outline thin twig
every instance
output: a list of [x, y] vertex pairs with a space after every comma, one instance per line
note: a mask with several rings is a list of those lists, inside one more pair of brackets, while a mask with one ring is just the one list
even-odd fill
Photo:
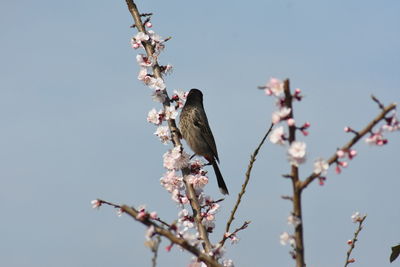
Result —
[[357, 239], [358, 235], [362, 229], [362, 225], [367, 216], [367, 215], [364, 216], [358, 222], [358, 227], [354, 234], [354, 236], [350, 243], [350, 247], [347, 253], [346, 259], [344, 267], [346, 267], [351, 263], [355, 261], [351, 259], [350, 258], [351, 254], [354, 248], [355, 248], [355, 243], [359, 240]]
[[231, 237], [236, 235], [239, 231], [246, 229], [251, 222], [252, 221], [245, 221], [242, 226], [236, 229], [235, 230], [233, 233], [229, 233], [228, 235], [228, 232], [224, 234], [224, 235], [223, 239], [219, 242], [219, 247], [222, 247], [227, 239], [231, 238]]
[[161, 239], [159, 235], [158, 237], [157, 235], [156, 240], [152, 247], [151, 248], [152, 253], [153, 251], [152, 263], [152, 267], [156, 267], [157, 263], [158, 251], [161, 241]]
[[[205, 227], [202, 223], [201, 208], [198, 201], [195, 191], [192, 185], [188, 182], [186, 178], [190, 171], [188, 168], [182, 169], [184, 181], [187, 191], [187, 196], [188, 196], [195, 220], [200, 236], [204, 243], [203, 243], [206, 253], [211, 252], [212, 246], [208, 236], [208, 233]], [[136, 27], [139, 32], [147, 33], [142, 21], [141, 16], [136, 5], [133, 0], [126, 0], [127, 5], [130, 12], [135, 22]], [[155, 49], [153, 45], [149, 42], [142, 42], [148, 57], [153, 59], [155, 63], [152, 68], [155, 78], [162, 78], [162, 74], [161, 69], [154, 55]], [[179, 131], [177, 127], [174, 119], [169, 119], [168, 124], [171, 134], [171, 139], [174, 146], [182, 146], [179, 135]], [[163, 102], [164, 111], [169, 107], [171, 101], [168, 95], [166, 89], [164, 92], [166, 97], [164, 103]]]
[[[375, 125], [385, 118], [386, 114], [387, 114], [392, 110], [396, 108], [396, 104], [392, 104], [390, 105], [382, 108], [382, 112], [375, 117], [365, 128], [355, 134], [353, 138], [345, 145], [341, 148], [341, 150], [346, 151], [348, 150], [355, 144], [364, 136], [370, 132]], [[319, 174], [312, 173], [311, 175], [302, 182], [301, 189], [303, 189], [307, 187], [312, 181], [319, 177]], [[327, 162], [330, 165], [334, 164], [337, 161], [338, 157], [336, 153], [336, 151], [329, 159]]]
[[[246, 188], [250, 179], [250, 175], [253, 167], [254, 162], [256, 161], [256, 157], [261, 147], [270, 133], [273, 127], [272, 123], [270, 127], [258, 146], [251, 156], [250, 160], [245, 176], [245, 180], [241, 190], [238, 195], [237, 200], [229, 218], [226, 225], [225, 232], [229, 232], [231, 224], [235, 218], [235, 214], [240, 204], [242, 198], [246, 190]], [[225, 241], [222, 241], [225, 239], [223, 239], [219, 242], [223, 245]]]
[[154, 232], [169, 239], [171, 242], [179, 246], [196, 256], [199, 260], [203, 262], [209, 266], [216, 267], [224, 267], [216, 261], [216, 260], [209, 256], [205, 253], [201, 252], [197, 247], [192, 245], [186, 240], [177, 236], [170, 231], [161, 227], [157, 224], [147, 218], [137, 219], [139, 212], [135, 209], [126, 205], [121, 206], [122, 211], [129, 215], [134, 219], [139, 222], [149, 227], [152, 226], [154, 227]]

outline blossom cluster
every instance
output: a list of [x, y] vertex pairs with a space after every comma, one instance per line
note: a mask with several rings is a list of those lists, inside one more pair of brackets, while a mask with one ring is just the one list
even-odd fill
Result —
[[[203, 169], [204, 163], [198, 160], [190, 161], [190, 156], [185, 152], [180, 145], [168, 150], [163, 156], [163, 165], [166, 169], [165, 174], [160, 179], [161, 184], [171, 195], [172, 200], [179, 206], [178, 219], [170, 228], [177, 236], [186, 240], [192, 245], [197, 246], [200, 244], [200, 237], [196, 227], [194, 217], [189, 208], [190, 203], [186, 190], [185, 183], [191, 184], [195, 191], [201, 210], [202, 223], [208, 232], [212, 232], [215, 227], [215, 215], [219, 209], [219, 204], [210, 197], [204, 194], [203, 189], [208, 182], [207, 172]], [[171, 65], [162, 66], [158, 65], [158, 57], [165, 47], [165, 42], [170, 38], [164, 39], [153, 31], [147, 29], [146, 32], [138, 32], [131, 40], [131, 46], [135, 49], [144, 48], [150, 44], [154, 53], [150, 56], [147, 54], [138, 54], [136, 58], [139, 68], [138, 80], [142, 82], [152, 90], [152, 97], [154, 101], [164, 104], [163, 109], [159, 110], [154, 108], [149, 111], [147, 115], [147, 121], [157, 126], [155, 134], [163, 144], [168, 144], [171, 139], [171, 133], [169, 127], [161, 124], [166, 121], [176, 119], [178, 112], [184, 105], [187, 96], [187, 92], [175, 90], [168, 102], [165, 81], [161, 77], [155, 76], [153, 71], [157, 69], [164, 75], [169, 73], [173, 70]], [[215, 258], [222, 259], [223, 248], [215, 248], [212, 253]], [[185, 168], [189, 168], [190, 172], [184, 179], [178, 172]], [[146, 236], [150, 238], [154, 235], [152, 227], [149, 227]], [[233, 266], [232, 261], [228, 260], [223, 261], [224, 266]], [[145, 23], [145, 27], [150, 28], [152, 25], [149, 19]], [[166, 248], [169, 252], [173, 246], [173, 243]], [[145, 217], [147, 213], [139, 211]]]
[[[277, 100], [276, 102], [277, 110], [272, 113], [272, 122], [275, 126], [269, 137], [271, 143], [279, 145], [288, 145], [287, 149], [288, 159], [291, 165], [298, 166], [306, 161], [306, 143], [304, 142], [293, 140], [289, 145], [289, 138], [285, 131], [285, 127], [281, 123], [286, 122], [288, 129], [294, 129], [299, 131], [306, 137], [309, 133], [307, 129], [312, 125], [307, 121], [299, 126], [297, 126], [292, 114], [292, 110], [286, 103], [285, 89], [284, 82], [276, 78], [271, 78], [266, 85], [258, 88], [264, 89], [264, 90], [267, 95], [274, 96]], [[326, 161], [320, 158], [315, 161], [314, 166], [314, 173], [318, 176], [321, 186], [325, 180], [329, 165]], [[303, 97], [301, 94], [301, 90], [297, 88], [291, 96], [291, 101], [301, 101]]]

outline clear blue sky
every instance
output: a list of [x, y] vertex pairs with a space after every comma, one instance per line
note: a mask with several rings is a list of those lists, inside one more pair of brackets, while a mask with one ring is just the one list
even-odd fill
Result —
[[[155, 128], [146, 121], [147, 112], [158, 104], [151, 101], [149, 89], [137, 81], [136, 51], [130, 48], [129, 41], [135, 32], [128, 27], [133, 23], [124, 1], [24, 1], [0, 1], [0, 123], [0, 198], [1, 220], [0, 265], [10, 267], [75, 266], [150, 266], [151, 253], [143, 245], [145, 228], [127, 217], [118, 218], [111, 208], [91, 209], [90, 201], [98, 197], [114, 202], [135, 205], [145, 204], [167, 221], [173, 221], [178, 212], [168, 193], [158, 184], [163, 173], [162, 154], [168, 149], [153, 136]], [[231, 193], [218, 216], [219, 225], [212, 240], [219, 238], [243, 180], [249, 157], [267, 128], [274, 107], [273, 100], [255, 88], [272, 77], [291, 78], [292, 86], [301, 88], [306, 96], [295, 108], [296, 121], [311, 121], [310, 136], [306, 138], [310, 160], [300, 169], [303, 176], [311, 173], [313, 158], [329, 156], [350, 137], [342, 131], [347, 124], [359, 130], [379, 112], [369, 96], [372, 92], [385, 103], [399, 102], [400, 66], [400, 3], [395, 0], [371, 1], [282, 0], [278, 1], [137, 1], [142, 12], [153, 12], [154, 29], [161, 36], [173, 36], [160, 60], [175, 66], [174, 73], [166, 79], [169, 90], [197, 88], [203, 89], [206, 110], [218, 145], [222, 171]], [[369, 147], [363, 143], [357, 144], [358, 155], [340, 176], [330, 172], [325, 186], [311, 185], [304, 194], [304, 217], [306, 260], [309, 266], [343, 266], [347, 244], [355, 229], [349, 217], [355, 210], [369, 214], [355, 251], [356, 266], [399, 266], [400, 261], [389, 264], [390, 246], [400, 242], [399, 177], [399, 133], [393, 133], [386, 147]], [[279, 244], [279, 233], [293, 230], [285, 223], [292, 207], [279, 197], [290, 193], [290, 182], [280, 177], [290, 169], [283, 148], [267, 144], [261, 151], [234, 227], [249, 219], [253, 223], [239, 235], [241, 241], [232, 247], [228, 244], [228, 255], [239, 266], [294, 266], [286, 248]], [[186, 266], [191, 256], [174, 248], [170, 253], [160, 252], [160, 266]], [[207, 191], [216, 198], [220, 197], [213, 174]]]

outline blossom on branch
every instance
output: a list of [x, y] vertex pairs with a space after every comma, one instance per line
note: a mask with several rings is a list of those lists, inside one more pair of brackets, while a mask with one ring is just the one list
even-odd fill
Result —
[[183, 151], [181, 146], [177, 146], [172, 149], [173, 150], [169, 150], [163, 155], [164, 161], [164, 167], [170, 170], [179, 170], [189, 165], [189, 160], [190, 156], [184, 151]]
[[184, 188], [184, 185], [182, 176], [177, 175], [177, 173], [173, 170], [171, 171], [166, 172], [162, 178], [160, 178], [161, 185], [169, 192], [171, 193], [175, 190], [178, 190], [178, 192]]
[[298, 164], [304, 163], [306, 159], [306, 143], [298, 141], [293, 141], [295, 142], [292, 142], [288, 150], [289, 160], [291, 164], [297, 167], [300, 165]]
[[327, 172], [328, 168], [329, 170], [329, 165], [326, 161], [321, 158], [318, 158], [314, 163], [314, 173], [320, 176], [326, 176]]
[[168, 126], [159, 126], [154, 134], [155, 135], [158, 137], [163, 144], [167, 144], [167, 142], [171, 139], [170, 135], [170, 131]]
[[272, 113], [272, 123], [276, 124], [282, 120], [287, 118], [289, 115], [291, 111], [291, 109], [287, 107], [283, 107], [279, 109], [279, 110]]
[[285, 137], [284, 128], [283, 126], [278, 126], [280, 127], [275, 128], [271, 133], [269, 137], [269, 140], [272, 142], [270, 143], [276, 144], [283, 145], [286, 139]]

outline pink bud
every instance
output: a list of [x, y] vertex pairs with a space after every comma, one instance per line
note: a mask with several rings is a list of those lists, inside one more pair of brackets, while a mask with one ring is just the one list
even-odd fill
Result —
[[302, 132], [304, 136], [308, 136], [309, 132], [307, 131], [303, 130], [300, 132]]
[[353, 241], [352, 240], [348, 240], [347, 243], [348, 245], [352, 245], [353, 243]]
[[304, 123], [303, 127], [305, 128], [309, 128], [310, 127], [310, 123], [309, 122], [305, 122], [307, 123]]
[[354, 263], [355, 261], [355, 259], [353, 258], [351, 259], [350, 260], [349, 258], [348, 263]]
[[173, 246], [173, 243], [170, 243], [172, 244], [166, 247], [165, 248], [167, 252], [170, 252]]
[[336, 153], [336, 154], [339, 158], [343, 158], [345, 156], [345, 152], [342, 150], [338, 150]]
[[355, 150], [351, 150], [350, 149], [349, 154], [351, 157], [355, 157], [357, 155], [357, 151]]
[[351, 128], [347, 126], [344, 128], [345, 133], [346, 132], [350, 132], [351, 130]]
[[340, 164], [340, 165], [345, 168], [348, 166], [348, 163], [344, 161], [338, 163]]
[[135, 43], [131, 46], [135, 49], [137, 49], [141, 46], [140, 45], [139, 43]]
[[301, 90], [298, 88], [295, 89], [295, 94], [297, 95], [301, 93]]
[[151, 22], [147, 22], [146, 25], [146, 27], [151, 28], [152, 27], [152, 23]]
[[340, 174], [341, 172], [341, 170], [338, 164], [335, 169], [336, 174]]
[[293, 118], [289, 118], [287, 121], [287, 124], [290, 126], [294, 126], [295, 124], [295, 120]]

